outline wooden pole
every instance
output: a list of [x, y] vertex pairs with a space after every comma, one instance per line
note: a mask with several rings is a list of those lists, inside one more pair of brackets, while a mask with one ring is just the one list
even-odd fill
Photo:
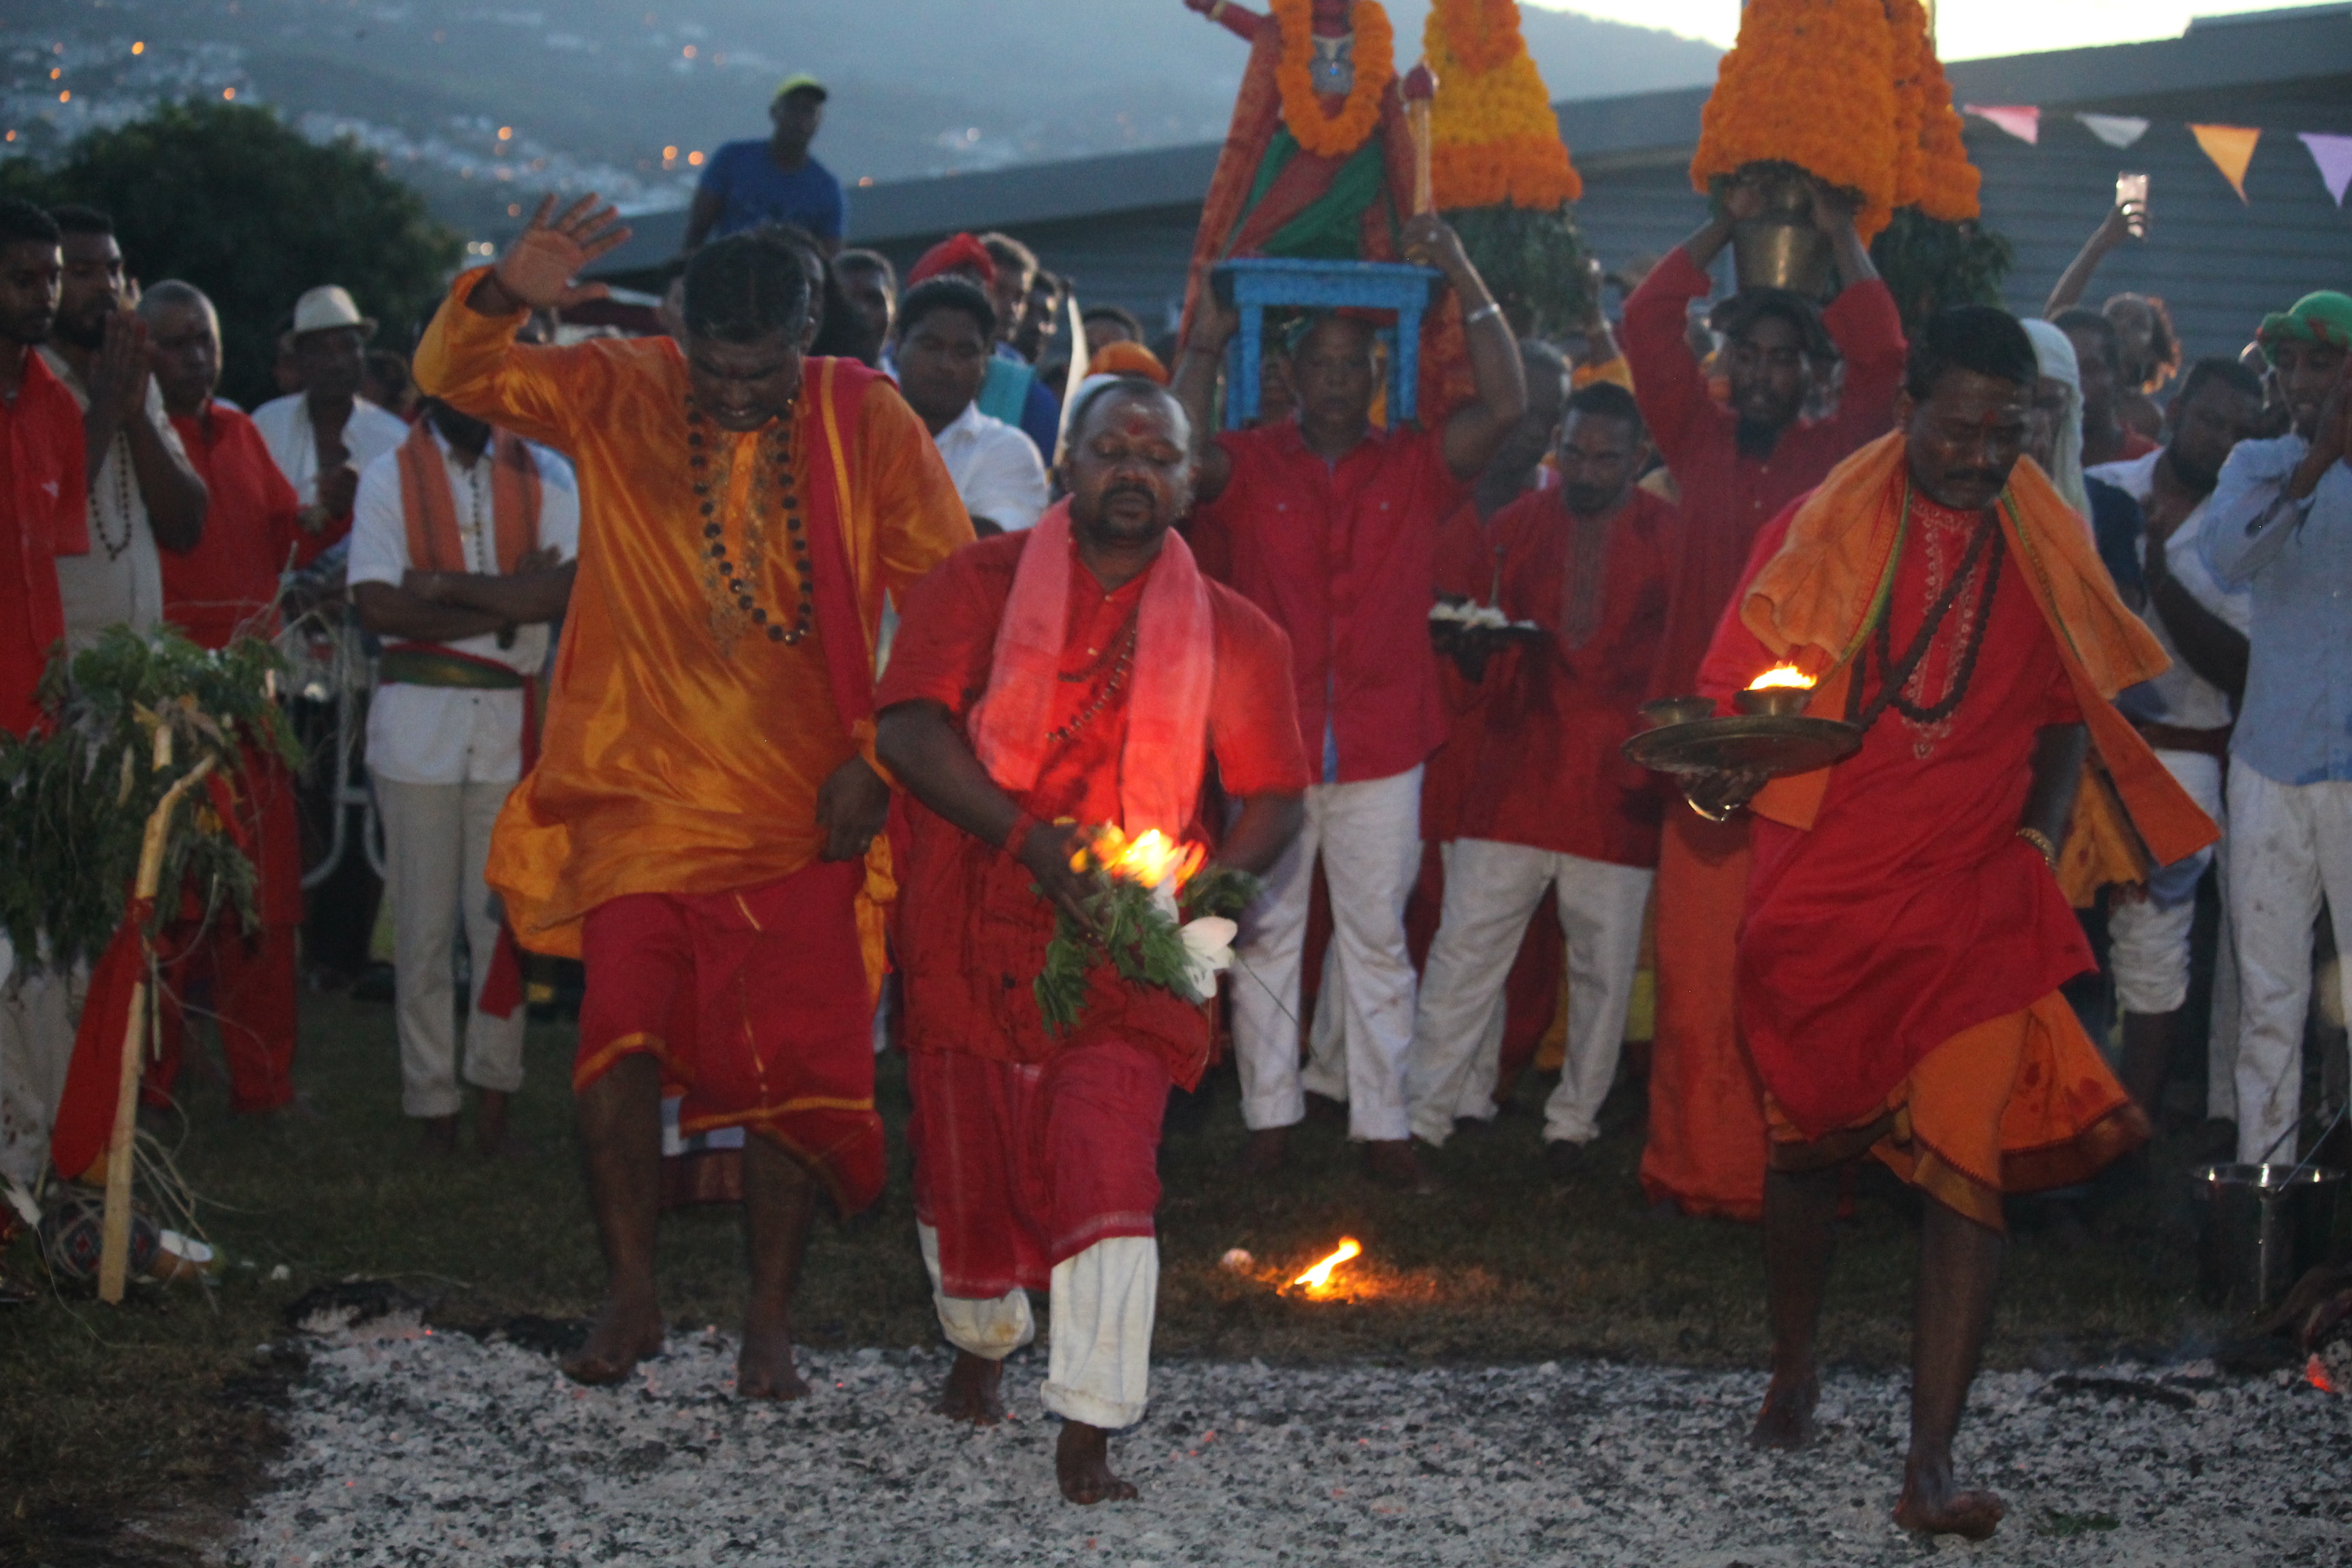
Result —
[[1412, 142], [1414, 178], [1413, 195], [1413, 216], [1423, 216], [1434, 210], [1429, 100], [1411, 98], [1405, 106]]
[[[125, 1293], [130, 1247], [134, 1131], [138, 1091], [142, 1075], [150, 986], [144, 971], [135, 985], [121, 1049], [117, 1103], [108, 1149], [99, 1296], [107, 1304], [120, 1304]], [[214, 769], [214, 759], [206, 756], [168, 789], [147, 820], [135, 886], [134, 902], [152, 900], [157, 895], [171, 818], [181, 800]], [[158, 741], [157, 754], [168, 763], [168, 745]], [[142, 954], [152, 959], [142, 936]]]

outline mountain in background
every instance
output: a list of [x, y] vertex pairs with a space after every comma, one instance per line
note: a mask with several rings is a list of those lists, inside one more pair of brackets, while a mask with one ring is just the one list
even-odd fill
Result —
[[[117, 0], [11, 20], [0, 33], [5, 151], [44, 153], [81, 130], [130, 118], [161, 98], [236, 95], [278, 107], [313, 136], [356, 135], [462, 229], [499, 235], [541, 188], [597, 189], [639, 209], [684, 205], [695, 174], [693, 156], [730, 139], [764, 134], [767, 98], [785, 73], [813, 70], [834, 90], [817, 155], [849, 185], [1220, 138], [1225, 128], [1246, 47], [1175, 0], [701, 0], [690, 4], [583, 0], [534, 5], [478, 0]], [[1718, 51], [1699, 40], [1528, 5], [1523, 30], [1555, 99], [1606, 96], [1711, 81]], [[1427, 0], [1395, 0], [1400, 60], [1415, 57]]]

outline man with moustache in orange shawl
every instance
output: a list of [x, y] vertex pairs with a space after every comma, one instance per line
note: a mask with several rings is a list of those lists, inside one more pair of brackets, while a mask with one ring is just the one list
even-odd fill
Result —
[[590, 196], [551, 221], [551, 198], [497, 267], [462, 274], [419, 346], [415, 373], [426, 394], [572, 456], [582, 495], [581, 546], [540, 758], [499, 816], [487, 875], [523, 946], [583, 958], [588, 977], [573, 1081], [608, 1281], [604, 1305], [565, 1373], [582, 1383], [617, 1383], [664, 1342], [653, 1274], [664, 1080], [683, 1087], [682, 1130], [745, 1126], [744, 1191], [751, 1281], [736, 1387], [744, 1397], [799, 1398], [788, 1310], [821, 1182], [844, 1214], [870, 1204], [885, 1182], [883, 1131], [873, 1105], [872, 1006], [883, 964], [880, 903], [894, 893], [883, 827], [890, 790], [874, 763], [874, 638], [882, 605], [974, 535], [928, 432], [887, 379], [851, 361], [806, 357], [810, 285], [793, 251], [754, 232], [699, 249], [685, 273], [684, 339], [599, 340], [561, 349], [515, 343], [528, 313], [594, 296], [568, 280], [626, 235]]
[[1915, 1320], [1910, 1450], [1895, 1521], [1909, 1529], [1986, 1538], [2002, 1517], [1998, 1497], [1955, 1488], [1949, 1452], [1991, 1310], [2004, 1247], [2003, 1195], [2074, 1183], [2147, 1137], [2146, 1124], [2057, 991], [2093, 960], [2053, 869], [2090, 743], [2155, 858], [2168, 864], [2218, 836], [2109, 700], [2166, 667], [2165, 655], [2116, 595], [2081, 521], [2032, 462], [2019, 463], [2039, 374], [2030, 339], [2005, 311], [1969, 305], [1932, 317], [1913, 344], [1895, 432], [1856, 452], [1759, 534], [1750, 574], [1701, 667], [1701, 690], [1722, 700], [1784, 660], [1820, 679], [1810, 710], [1863, 725], [1862, 749], [1832, 767], [1758, 786], [1754, 774], [1703, 774], [1690, 791], [1703, 815], [1722, 815], [1752, 799], [1754, 864], [1734, 975], [1739, 1021], [1764, 1089], [1771, 1141], [1764, 1221], [1774, 1352], [1772, 1382], [1753, 1435], [1759, 1446], [1795, 1447], [1809, 1436], [1818, 1389], [1814, 1340], [1828, 1270], [1842, 1166], [1872, 1153], [1926, 1197]]

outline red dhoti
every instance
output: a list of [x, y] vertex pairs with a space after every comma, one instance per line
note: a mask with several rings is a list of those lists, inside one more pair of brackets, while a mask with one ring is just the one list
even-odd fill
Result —
[[843, 1213], [861, 1210], [880, 1194], [886, 1177], [883, 1129], [874, 1107], [871, 1010], [853, 900], [866, 875], [862, 862], [817, 863], [764, 886], [713, 894], [634, 894], [613, 899], [588, 911], [582, 931], [586, 984], [573, 1075], [574, 1090], [585, 1089], [629, 1054], [652, 1055], [669, 1083], [685, 1090], [678, 1125], [688, 1134], [726, 1126], [744, 1126], [785, 1148], [824, 1181]]

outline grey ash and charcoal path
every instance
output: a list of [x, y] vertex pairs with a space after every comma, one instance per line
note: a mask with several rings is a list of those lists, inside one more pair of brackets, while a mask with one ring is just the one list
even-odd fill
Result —
[[2342, 1564], [2352, 1561], [2352, 1402], [2287, 1376], [2222, 1378], [2209, 1364], [1989, 1374], [1979, 1382], [1960, 1443], [1964, 1474], [2007, 1495], [2011, 1520], [1990, 1544], [1922, 1543], [1886, 1522], [1900, 1461], [1906, 1392], [1900, 1377], [1841, 1372], [1826, 1380], [1822, 1443], [1792, 1458], [1752, 1454], [1740, 1440], [1764, 1384], [1760, 1375], [1571, 1363], [1502, 1368], [1178, 1363], [1157, 1367], [1151, 1415], [1115, 1445], [1115, 1464], [1143, 1489], [1140, 1502], [1078, 1510], [1058, 1500], [1051, 1468], [1054, 1428], [1035, 1403], [1043, 1355], [1018, 1356], [1005, 1379], [1019, 1421], [983, 1432], [952, 1426], [930, 1412], [946, 1358], [910, 1351], [803, 1353], [816, 1396], [795, 1406], [752, 1406], [730, 1396], [734, 1346], [723, 1335], [673, 1333], [668, 1352], [620, 1390], [575, 1389], [541, 1350], [410, 1327], [411, 1338], [318, 1339], [287, 1420], [291, 1442], [234, 1551], [234, 1561], [257, 1565], [887, 1564], [1624, 1564], [1653, 1568], [1801, 1568], [1959, 1560], [1990, 1564]]

